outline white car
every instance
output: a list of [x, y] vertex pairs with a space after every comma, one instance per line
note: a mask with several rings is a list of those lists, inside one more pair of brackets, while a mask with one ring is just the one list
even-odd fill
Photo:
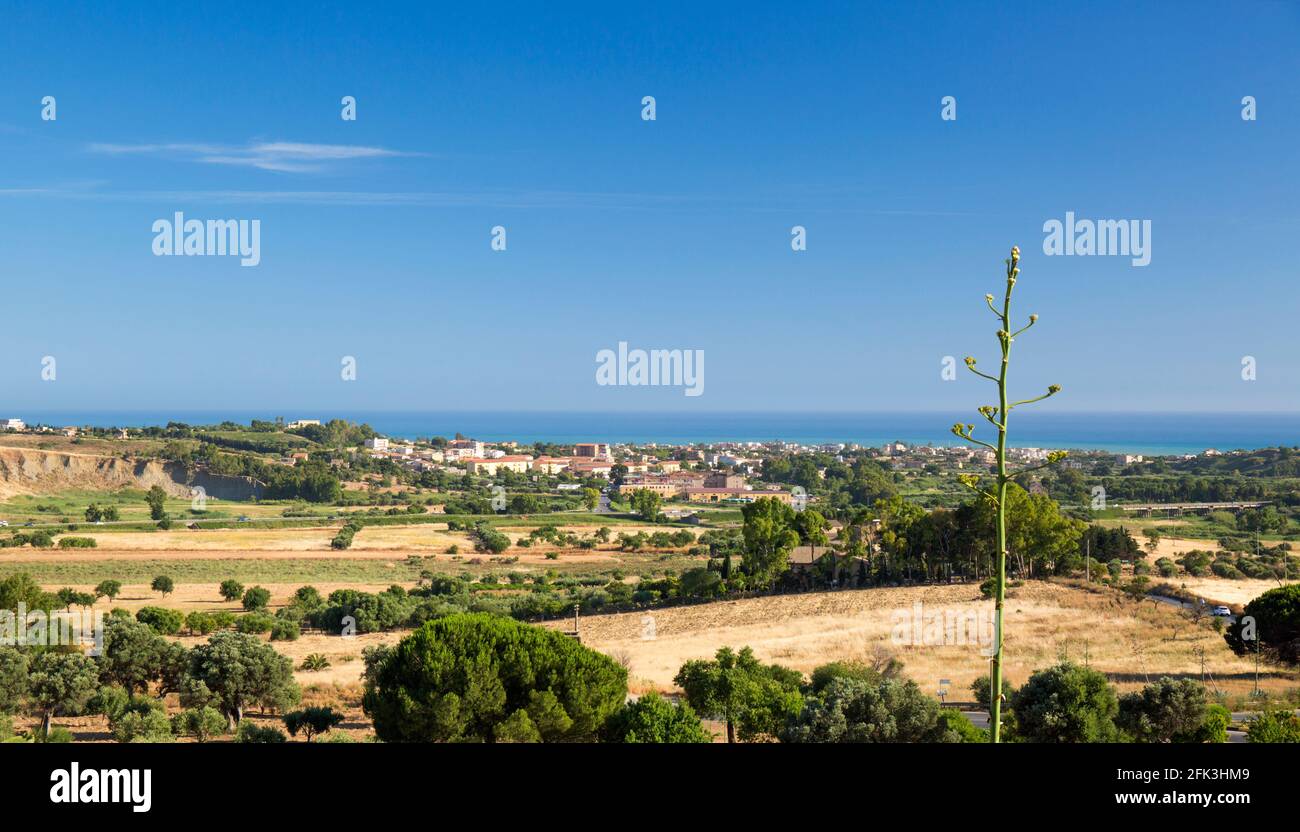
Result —
[[0, 527], [6, 527], [9, 525], [8, 521], [4, 520], [0, 520]]
[[1233, 614], [1227, 606], [1221, 605], [1214, 607], [1212, 615], [1219, 617], [1231, 617]]

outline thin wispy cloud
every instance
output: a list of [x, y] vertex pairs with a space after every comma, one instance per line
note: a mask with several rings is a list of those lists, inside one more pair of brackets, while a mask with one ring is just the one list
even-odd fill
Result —
[[310, 173], [324, 171], [334, 164], [353, 160], [424, 155], [380, 147], [353, 145], [339, 145], [293, 142], [253, 142], [243, 146], [202, 143], [175, 143], [129, 144], [95, 143], [89, 146], [90, 152], [109, 155], [151, 156], [199, 163], [248, 167], [269, 171], [296, 173]]
[[524, 209], [566, 208], [647, 209], [672, 206], [714, 204], [715, 200], [694, 195], [594, 192], [548, 190], [402, 191], [262, 190], [201, 189], [185, 190], [116, 190], [98, 182], [25, 187], [0, 188], [0, 197], [28, 197], [113, 202], [149, 202], [231, 204], [280, 204], [334, 206], [481, 207]]
[[[0, 188], [0, 197], [28, 197], [113, 202], [144, 202], [234, 204], [238, 205], [275, 204], [329, 206], [394, 206], [446, 208], [653, 210], [739, 210], [762, 213], [788, 211], [803, 204], [798, 200], [782, 200], [777, 197], [729, 197], [699, 194], [544, 190], [398, 191], [262, 190], [203, 189], [181, 190], [116, 190], [102, 182], [30, 187]], [[845, 204], [835, 211], [884, 216], [985, 216], [942, 210], [910, 210]], [[802, 206], [798, 210], [825, 213], [830, 208]]]

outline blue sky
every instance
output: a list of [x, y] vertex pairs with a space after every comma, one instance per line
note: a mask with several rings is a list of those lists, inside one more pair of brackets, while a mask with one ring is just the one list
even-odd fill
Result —
[[[1043, 3], [1014, 4], [650, 4], [492, 4], [490, 8], [260, 4], [4, 4], [0, 29], [0, 410], [231, 409], [921, 410], [968, 409], [988, 399], [977, 378], [940, 381], [941, 357], [974, 354], [992, 366], [996, 344], [983, 294], [1001, 290], [1001, 260], [1013, 242], [1025, 250], [1016, 314], [1040, 313], [1039, 326], [1016, 342], [1013, 379], [1026, 395], [1060, 382], [1059, 410], [1300, 410], [1300, 353], [1296, 347], [1300, 268], [1300, 7], [1295, 4]], [[261, 219], [261, 265], [243, 269], [234, 257], [153, 257], [151, 224], [178, 210], [193, 218]], [[624, 340], [634, 347], [704, 350], [706, 394], [688, 399], [679, 388], [598, 387], [595, 354]], [[1042, 223], [1070, 211], [1083, 218], [1152, 220], [1152, 264], [1135, 269], [1125, 257], [1044, 257]], [[792, 225], [807, 227], [808, 251], [790, 250]], [[339, 119], [342, 95], [358, 98], [357, 121]], [[357, 382], [339, 380], [343, 355], [357, 357]], [[44, 95], [57, 97], [57, 122], [39, 119]], [[491, 251], [490, 228], [507, 228], [508, 250]], [[657, 121], [640, 119], [642, 96], [657, 97]], [[944, 95], [957, 97], [957, 121], [939, 118]], [[1241, 381], [1241, 358], [1255, 356], [1258, 380]], [[1258, 99], [1258, 120], [1240, 119], [1244, 95]], [[57, 358], [57, 381], [40, 380], [44, 355]]]

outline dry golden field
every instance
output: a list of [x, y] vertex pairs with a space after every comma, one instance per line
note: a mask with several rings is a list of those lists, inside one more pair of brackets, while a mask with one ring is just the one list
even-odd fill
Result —
[[[949, 586], [869, 589], [768, 597], [585, 618], [581, 625], [583, 643], [629, 662], [630, 673], [639, 689], [672, 689], [672, 678], [684, 660], [710, 657], [720, 646], [751, 647], [760, 658], [807, 672], [819, 664], [838, 659], [869, 659], [883, 649], [904, 661], [906, 674], [933, 695], [942, 679], [950, 679], [949, 698], [969, 700], [969, 684], [989, 667], [977, 643], [963, 646], [913, 646], [894, 644], [891, 631], [897, 615], [909, 619], [914, 604], [921, 603], [923, 612], [960, 615], [990, 608], [973, 584]], [[1163, 674], [1189, 674], [1200, 678], [1202, 649], [1209, 680], [1230, 694], [1246, 693], [1253, 682], [1253, 662], [1233, 655], [1209, 621], [1196, 626], [1172, 606], [1128, 600], [1110, 591], [1096, 591], [1054, 583], [1032, 582], [1011, 591], [1006, 608], [1006, 669], [1012, 684], [1022, 684], [1034, 670], [1053, 664], [1063, 655], [1106, 672], [1121, 691], [1137, 688]], [[1298, 685], [1296, 673], [1263, 673], [1261, 685], [1280, 692]]]

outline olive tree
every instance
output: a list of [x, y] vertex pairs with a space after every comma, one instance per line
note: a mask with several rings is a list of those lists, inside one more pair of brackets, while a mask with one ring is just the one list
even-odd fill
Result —
[[7, 714], [15, 711], [27, 692], [29, 681], [29, 658], [25, 653], [16, 648], [8, 646], [0, 646], [0, 714]]
[[311, 742], [314, 736], [328, 732], [343, 721], [344, 716], [329, 707], [311, 707], [283, 714], [282, 720], [291, 736], [297, 736], [300, 731], [305, 735], [307, 741]]
[[116, 684], [130, 692], [147, 691], [151, 682], [157, 681], [161, 678], [163, 654], [168, 642], [150, 626], [141, 622], [123, 618], [109, 617], [105, 622], [102, 654], [97, 658], [100, 680], [106, 684]]
[[236, 632], [224, 632], [213, 635], [207, 644], [200, 645], [190, 650], [185, 699], [198, 706], [210, 704], [226, 715], [229, 727], [233, 730], [242, 718], [246, 708], [253, 704], [288, 702], [297, 698], [297, 687], [293, 680], [292, 661], [254, 636]]
[[32, 659], [28, 676], [28, 700], [41, 718], [41, 735], [49, 736], [52, 718], [56, 715], [76, 715], [81, 714], [98, 690], [98, 673], [94, 660], [78, 653], [40, 652]]

